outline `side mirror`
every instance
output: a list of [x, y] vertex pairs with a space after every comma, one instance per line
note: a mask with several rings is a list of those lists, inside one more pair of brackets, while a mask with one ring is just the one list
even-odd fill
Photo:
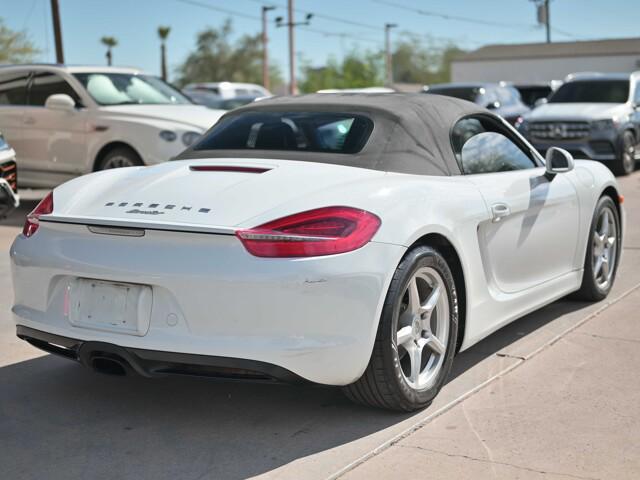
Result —
[[501, 105], [500, 102], [496, 101], [492, 102], [489, 102], [486, 106], [487, 109], [491, 110], [495, 110], [499, 108], [500, 108]]
[[65, 94], [53, 94], [48, 97], [45, 102], [45, 107], [51, 109], [58, 110], [73, 111], [75, 108], [75, 102], [69, 95]]
[[552, 147], [547, 150], [545, 158], [546, 162], [546, 170], [547, 174], [552, 175], [569, 172], [574, 169], [574, 160], [571, 154], [566, 150], [556, 147]]
[[548, 103], [548, 99], [545, 97], [535, 100], [534, 107], [538, 107], [544, 105]]

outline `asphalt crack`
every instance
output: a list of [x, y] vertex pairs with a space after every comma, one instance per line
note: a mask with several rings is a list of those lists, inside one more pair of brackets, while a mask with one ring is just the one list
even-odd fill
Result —
[[443, 455], [449, 457], [466, 459], [472, 461], [490, 464], [505, 466], [525, 471], [547, 475], [565, 476], [565, 477], [583, 480], [602, 480], [598, 477], [590, 477], [580, 476], [572, 474], [553, 471], [542, 470], [521, 465], [514, 464], [507, 462], [503, 462], [490, 459], [484, 459], [462, 454], [455, 454], [419, 446], [413, 445], [404, 445], [396, 444], [395, 447], [415, 449], [431, 453]]
[[523, 356], [513, 355], [505, 353], [496, 353], [496, 356], [503, 358], [511, 358], [525, 361], [527, 359]]

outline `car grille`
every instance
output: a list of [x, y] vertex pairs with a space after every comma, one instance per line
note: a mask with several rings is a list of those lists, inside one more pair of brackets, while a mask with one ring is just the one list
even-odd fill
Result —
[[529, 131], [532, 138], [544, 140], [565, 139], [581, 139], [589, 136], [590, 130], [589, 122], [532, 122], [529, 127]]
[[17, 166], [15, 161], [11, 160], [0, 165], [0, 177], [6, 180], [9, 184], [14, 192], [17, 193]]

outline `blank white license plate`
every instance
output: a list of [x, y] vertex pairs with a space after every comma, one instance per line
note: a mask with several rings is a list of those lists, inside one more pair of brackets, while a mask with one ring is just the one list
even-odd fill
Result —
[[152, 292], [151, 286], [78, 278], [69, 282], [65, 294], [65, 312], [71, 324], [78, 327], [143, 336], [148, 330], [151, 316]]

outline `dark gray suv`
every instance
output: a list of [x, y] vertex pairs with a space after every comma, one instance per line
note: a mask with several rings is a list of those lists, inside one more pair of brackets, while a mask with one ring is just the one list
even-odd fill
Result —
[[555, 146], [566, 149], [576, 158], [584, 158], [605, 162], [616, 175], [626, 175], [634, 171], [636, 160], [640, 160], [638, 144], [640, 140], [640, 71], [630, 74], [608, 74], [592, 73], [571, 75], [561, 87], [551, 95], [547, 103], [536, 108], [516, 125], [520, 132], [544, 155], [548, 147]]

